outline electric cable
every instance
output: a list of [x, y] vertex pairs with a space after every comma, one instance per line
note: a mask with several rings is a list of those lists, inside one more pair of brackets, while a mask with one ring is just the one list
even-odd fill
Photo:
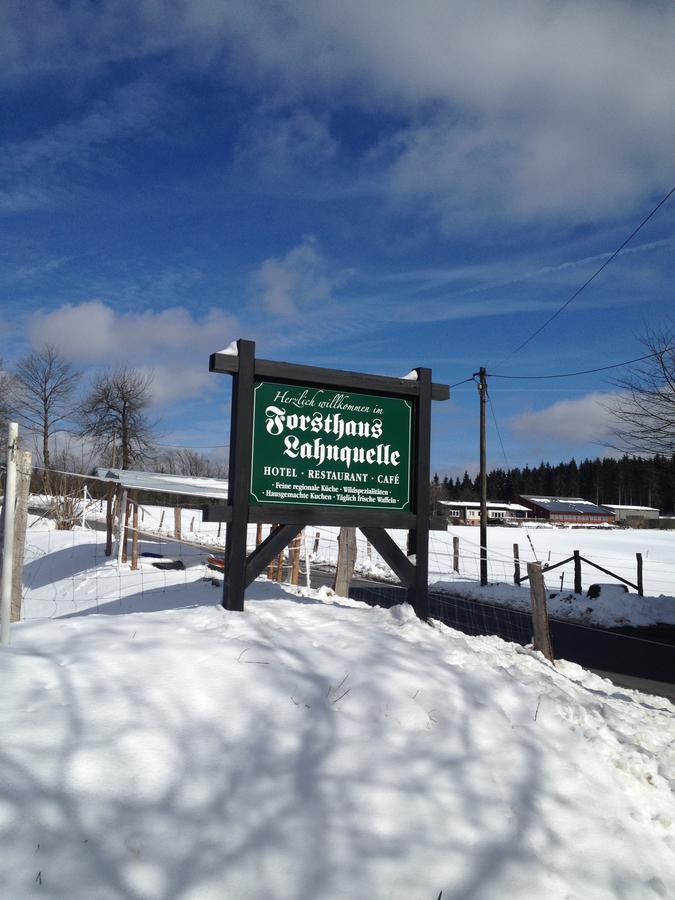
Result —
[[590, 277], [538, 328], [533, 332], [507, 356], [501, 359], [500, 362], [505, 362], [509, 360], [532, 341], [536, 337], [570, 305], [593, 280], [610, 264], [675, 192], [675, 185], [668, 192], [640, 223], [620, 245]]

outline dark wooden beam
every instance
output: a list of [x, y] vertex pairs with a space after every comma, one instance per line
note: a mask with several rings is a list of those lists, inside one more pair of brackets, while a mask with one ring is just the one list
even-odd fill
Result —
[[[307, 366], [260, 359], [255, 359], [255, 376], [262, 379], [313, 384], [346, 391], [353, 390], [398, 396], [410, 396], [415, 397], [419, 395], [419, 381], [413, 380]], [[222, 353], [215, 353], [210, 356], [209, 371], [219, 373], [235, 375], [239, 370], [239, 357]], [[432, 384], [432, 400], [443, 401], [449, 399], [449, 386], [442, 384]]]
[[246, 544], [249, 508], [249, 491], [253, 426], [254, 376], [255, 344], [250, 341], [239, 340], [238, 371], [234, 378], [232, 396], [230, 442], [229, 472], [233, 473], [228, 488], [228, 505], [232, 512], [227, 527], [224, 561], [223, 605], [226, 609], [242, 611], [244, 607], [244, 594], [246, 586]]
[[409, 601], [414, 607], [419, 618], [425, 622], [428, 618], [428, 559], [430, 496], [430, 451], [431, 429], [431, 368], [417, 368], [420, 393], [415, 405], [415, 429], [413, 474], [414, 480], [414, 507], [417, 519], [414, 534], [414, 541], [409, 541], [409, 553], [414, 543], [415, 561], [415, 579], [408, 591]]
[[274, 557], [284, 550], [302, 530], [302, 525], [292, 524], [294, 525], [281, 525], [272, 531], [266, 540], [262, 542], [248, 558], [246, 565], [246, 586], [250, 585]]
[[376, 550], [395, 573], [406, 587], [411, 588], [415, 585], [415, 567], [385, 530], [377, 527], [367, 527], [361, 526], [360, 529], [369, 542], [374, 546]]
[[[317, 506], [287, 506], [283, 505], [255, 506], [251, 505], [248, 512], [248, 521], [252, 523], [274, 523], [318, 525], [341, 527], [358, 527], [362, 524], [368, 526], [407, 530], [417, 528], [417, 516], [413, 513], [383, 509], [340, 508]], [[231, 522], [232, 507], [224, 504], [210, 504], [201, 506], [203, 522]], [[442, 517], [429, 517], [429, 530], [442, 531], [447, 530], [447, 520]]]

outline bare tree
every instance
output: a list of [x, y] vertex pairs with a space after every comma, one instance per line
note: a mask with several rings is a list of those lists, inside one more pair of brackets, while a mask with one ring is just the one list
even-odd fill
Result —
[[95, 378], [88, 393], [80, 406], [79, 417], [81, 435], [92, 439], [100, 452], [106, 453], [112, 465], [121, 464], [121, 468], [128, 469], [132, 463], [140, 463], [152, 454], [155, 423], [148, 418], [146, 411], [150, 403], [152, 376], [124, 366], [104, 373]]
[[221, 478], [226, 476], [227, 466], [222, 462], [215, 461], [208, 456], [190, 448], [173, 448], [160, 453], [155, 461], [157, 471], [172, 474], [196, 477], [212, 477]]
[[655, 454], [670, 455], [675, 453], [675, 321], [660, 330], [646, 330], [641, 342], [649, 356], [633, 366], [626, 375], [614, 382], [621, 392], [611, 409], [619, 424], [614, 431], [614, 447], [630, 454], [649, 456]]
[[73, 418], [73, 396], [81, 376], [58, 352], [52, 345], [46, 344], [40, 350], [31, 353], [16, 364], [12, 392], [12, 404], [18, 419], [27, 429], [40, 436], [42, 445], [42, 462], [47, 471], [50, 467], [50, 438], [66, 419]]
[[12, 375], [3, 369], [3, 362], [0, 358], [0, 428], [5, 429], [10, 415], [11, 399], [13, 380]]

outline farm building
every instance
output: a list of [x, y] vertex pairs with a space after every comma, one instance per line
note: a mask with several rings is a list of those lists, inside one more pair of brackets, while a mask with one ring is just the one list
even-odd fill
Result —
[[[450, 522], [466, 524], [480, 524], [480, 503], [476, 501], [441, 501], [442, 514], [447, 516]], [[507, 503], [487, 502], [488, 520], [493, 523], [498, 522], [511, 523], [515, 520], [528, 518], [531, 514], [527, 507], [516, 503]]]
[[628, 520], [658, 520], [660, 513], [658, 509], [653, 507], [645, 506], [606, 504], [606, 508], [614, 512], [616, 517], [616, 522], [624, 522]]
[[517, 500], [529, 509], [533, 517], [546, 520], [552, 523], [569, 524], [615, 524], [615, 515], [612, 510], [580, 498], [571, 498], [534, 495], [521, 495]]

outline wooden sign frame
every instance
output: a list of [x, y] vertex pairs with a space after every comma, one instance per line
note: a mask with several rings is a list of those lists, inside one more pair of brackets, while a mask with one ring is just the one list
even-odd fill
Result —
[[[403, 379], [256, 359], [254, 342], [241, 339], [237, 341], [238, 354], [215, 353], [210, 356], [209, 371], [233, 375], [227, 505], [208, 505], [203, 508], [204, 520], [226, 522], [223, 606], [230, 610], [243, 610], [245, 589], [265, 568], [307, 525], [346, 526], [358, 527], [407, 588], [409, 601], [420, 619], [428, 619], [428, 530], [446, 530], [446, 520], [430, 517], [430, 445], [431, 401], [449, 399], [449, 386], [431, 383], [431, 369], [418, 367], [416, 380]], [[251, 460], [255, 379], [323, 388], [331, 388], [407, 399], [413, 403], [412, 511], [272, 504], [250, 505]], [[248, 557], [246, 551], [248, 522], [276, 524], [271, 533]], [[407, 555], [403, 553], [385, 529], [403, 529], [408, 531]]]

